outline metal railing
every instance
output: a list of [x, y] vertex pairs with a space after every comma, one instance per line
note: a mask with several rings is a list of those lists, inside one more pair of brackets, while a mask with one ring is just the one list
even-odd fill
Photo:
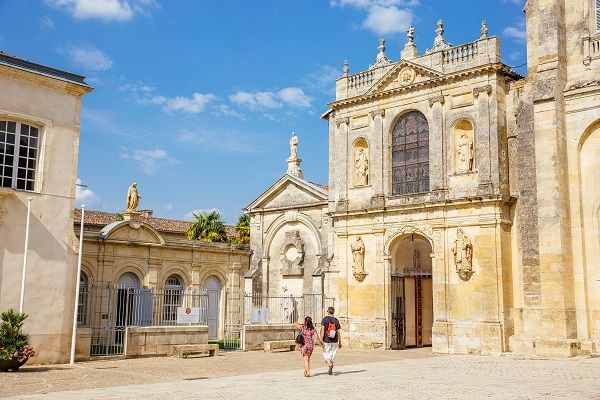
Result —
[[269, 324], [292, 323], [302, 320], [308, 315], [315, 321], [319, 321], [325, 314], [328, 307], [334, 307], [334, 299], [320, 294], [286, 295], [274, 295], [246, 294], [244, 297], [244, 324]]
[[107, 285], [86, 288], [81, 292], [78, 313], [78, 320], [81, 326], [91, 328], [91, 355], [103, 355], [122, 354], [125, 329], [129, 326], [164, 326], [177, 324], [177, 307], [196, 307], [200, 309], [200, 322], [196, 325], [208, 325], [208, 296], [206, 291], [202, 290], [191, 291], [164, 289], [139, 289]]

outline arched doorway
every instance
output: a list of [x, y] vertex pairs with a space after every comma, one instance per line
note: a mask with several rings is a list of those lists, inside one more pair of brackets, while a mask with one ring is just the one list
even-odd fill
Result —
[[416, 347], [431, 346], [432, 342], [433, 311], [432, 284], [432, 261], [431, 257], [432, 249], [429, 239], [417, 234], [408, 234], [397, 239], [392, 245], [390, 253], [391, 257], [391, 309], [392, 313], [391, 336], [391, 349], [403, 349], [407, 347]]
[[134, 301], [137, 289], [139, 289], [139, 281], [137, 277], [131, 273], [126, 273], [121, 276], [117, 282], [117, 294], [116, 315], [115, 338], [115, 345], [122, 345], [124, 335], [125, 327], [132, 325], [134, 317]]
[[217, 339], [219, 330], [219, 316], [221, 288], [221, 282], [214, 276], [209, 276], [205, 281], [204, 288], [207, 292], [208, 298], [208, 313], [207, 317], [208, 327], [208, 333], [209, 339]]

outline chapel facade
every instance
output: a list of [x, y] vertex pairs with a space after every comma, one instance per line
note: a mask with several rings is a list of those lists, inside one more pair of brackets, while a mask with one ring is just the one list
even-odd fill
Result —
[[[499, 38], [490, 35], [484, 20], [473, 42], [453, 46], [445, 39], [443, 21], [438, 21], [432, 48], [420, 53], [411, 27], [399, 61], [389, 59], [382, 38], [374, 64], [364, 71], [350, 74], [348, 62], [336, 84], [336, 97], [322, 117], [329, 122], [329, 185], [326, 192], [318, 193], [290, 172], [246, 210], [252, 215], [251, 246], [254, 251], [249, 273], [254, 291], [275, 291], [278, 286], [264, 283], [286, 278], [269, 266], [286, 259], [288, 234], [304, 241], [308, 234], [320, 239], [310, 267], [295, 272], [305, 286], [320, 280], [323, 293], [336, 299], [336, 311], [351, 347], [390, 348], [432, 346], [434, 352], [490, 354], [508, 351], [563, 356], [597, 352], [600, 341], [600, 270], [595, 261], [600, 255], [600, 83], [596, 77], [600, 67], [600, 1], [528, 0], [526, 7], [528, 76], [522, 77], [501, 61]], [[288, 195], [291, 189], [301, 191], [307, 196]]]

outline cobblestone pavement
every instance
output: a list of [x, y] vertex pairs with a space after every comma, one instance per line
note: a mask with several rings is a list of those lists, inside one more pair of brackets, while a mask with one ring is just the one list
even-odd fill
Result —
[[187, 359], [158, 358], [80, 363], [74, 367], [58, 366], [25, 368], [22, 373], [0, 374], [0, 394], [21, 399], [223, 399], [288, 399], [293, 397], [322, 396], [329, 393], [340, 399], [589, 399], [600, 399], [600, 358], [538, 359], [511, 355], [491, 357], [459, 355], [432, 356], [429, 349], [402, 351], [367, 351], [345, 350], [339, 353], [339, 362], [332, 377], [320, 363], [319, 354], [315, 354], [315, 366], [312, 378], [303, 378], [298, 353], [227, 353], [217, 358]]

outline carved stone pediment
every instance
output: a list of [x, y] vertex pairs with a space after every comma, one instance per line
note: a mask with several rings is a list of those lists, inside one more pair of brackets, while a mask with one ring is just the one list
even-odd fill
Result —
[[422, 66], [403, 60], [390, 69], [366, 94], [381, 92], [414, 85], [443, 76], [438, 72]]
[[304, 247], [304, 243], [300, 236], [300, 232], [296, 230], [285, 233], [285, 239], [280, 249], [280, 257], [282, 265], [281, 272], [283, 276], [296, 275], [303, 275]]

